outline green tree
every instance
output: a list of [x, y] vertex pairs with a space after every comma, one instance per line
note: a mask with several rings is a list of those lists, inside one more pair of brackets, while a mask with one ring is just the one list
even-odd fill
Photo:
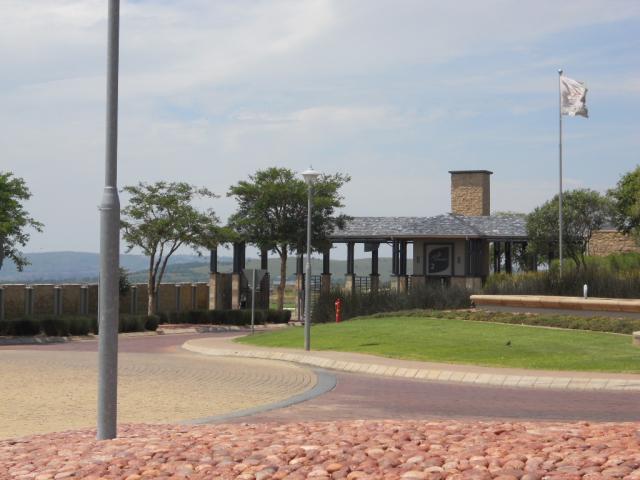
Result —
[[[307, 195], [307, 184], [290, 169], [274, 167], [258, 171], [247, 180], [239, 182], [230, 188], [227, 196], [234, 196], [238, 203], [238, 210], [229, 218], [229, 225], [237, 231], [244, 239], [260, 248], [272, 251], [280, 256], [280, 279], [277, 308], [281, 311], [284, 301], [284, 291], [287, 277], [286, 266], [288, 254], [306, 250]], [[343, 227], [348, 217], [336, 214], [335, 209], [343, 207], [339, 189], [351, 179], [347, 174], [321, 175], [313, 187], [312, 234], [314, 251], [322, 251], [329, 246], [328, 236], [334, 229]]]
[[128, 206], [122, 212], [121, 228], [129, 252], [135, 247], [140, 248], [149, 258], [148, 285], [148, 315], [156, 313], [156, 299], [158, 288], [162, 280], [169, 259], [180, 247], [190, 247], [199, 253], [200, 248], [207, 248], [219, 241], [220, 229], [217, 218], [212, 210], [200, 211], [191, 205], [195, 198], [215, 198], [214, 194], [205, 188], [198, 188], [183, 182], [173, 182], [169, 183], [160, 181], [152, 184], [140, 183], [135, 186], [127, 186], [122, 189], [130, 195]]
[[[573, 259], [578, 267], [585, 265], [585, 256], [588, 243], [594, 231], [600, 229], [609, 220], [611, 213], [611, 205], [606, 197], [595, 191], [588, 189], [579, 189], [563, 193], [563, 251], [566, 257]], [[559, 224], [558, 219], [558, 194], [553, 199], [544, 203], [527, 216], [527, 231], [529, 238], [529, 248], [531, 252], [536, 252], [541, 260], [549, 262], [548, 253], [551, 244], [557, 253]]]
[[43, 225], [29, 216], [22, 203], [32, 197], [24, 179], [15, 176], [10, 172], [0, 172], [0, 270], [5, 258], [12, 260], [20, 272], [30, 262], [19, 252], [19, 247], [24, 247], [31, 236], [26, 230], [31, 228], [41, 233]]
[[636, 241], [640, 241], [640, 166], [622, 176], [615, 188], [608, 191], [608, 195], [612, 202], [613, 206], [613, 212], [612, 219], [617, 229], [621, 232], [634, 235]]

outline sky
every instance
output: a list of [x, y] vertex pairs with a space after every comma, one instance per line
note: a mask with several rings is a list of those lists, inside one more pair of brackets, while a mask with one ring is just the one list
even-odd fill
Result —
[[[430, 216], [450, 211], [448, 170], [483, 169], [492, 170], [491, 210], [528, 212], [558, 192], [558, 69], [587, 84], [590, 119], [564, 117], [564, 187], [589, 188], [604, 192], [639, 163], [640, 139], [640, 1], [551, 1], [459, 0], [452, 2], [421, 0], [228, 0], [123, 0], [121, 7], [120, 54], [119, 186], [160, 180], [184, 181], [211, 189], [221, 197], [198, 205], [213, 208], [223, 221], [235, 210], [235, 200], [226, 197], [229, 186], [264, 168], [279, 166], [301, 171], [312, 165], [319, 171], [348, 173], [353, 180], [343, 188], [345, 213], [355, 216]], [[0, 0], [0, 169], [24, 178], [33, 194], [26, 208], [46, 226], [43, 233], [33, 234], [25, 252], [72, 250], [98, 252], [98, 210], [104, 179], [107, 0]]]

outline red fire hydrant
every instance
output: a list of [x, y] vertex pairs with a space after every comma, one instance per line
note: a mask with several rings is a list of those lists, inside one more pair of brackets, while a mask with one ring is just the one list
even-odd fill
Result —
[[342, 319], [342, 301], [339, 297], [335, 302], [335, 311], [336, 311], [335, 315], [336, 319], [336, 323], [340, 323]]

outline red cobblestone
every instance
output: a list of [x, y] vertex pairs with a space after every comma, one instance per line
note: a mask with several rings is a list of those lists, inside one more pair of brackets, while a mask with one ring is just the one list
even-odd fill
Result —
[[598, 478], [640, 479], [640, 423], [588, 423], [376, 421], [359, 421], [187, 426], [165, 425], [121, 425], [118, 439], [98, 442], [93, 430], [79, 430], [0, 441], [0, 479], [52, 480], [69, 478], [146, 480], [157, 479], [246, 479], [250, 480], [339, 479], [441, 480], [446, 478], [455, 480], [474, 479], [527, 480]]

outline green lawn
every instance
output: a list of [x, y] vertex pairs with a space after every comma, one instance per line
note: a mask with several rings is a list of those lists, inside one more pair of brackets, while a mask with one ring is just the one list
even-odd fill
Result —
[[[631, 345], [631, 335], [626, 335], [478, 322], [464, 320], [406, 317], [356, 319], [337, 324], [314, 325], [311, 336], [312, 349], [358, 352], [396, 358], [441, 362], [539, 369], [617, 372], [640, 372], [640, 348]], [[303, 328], [293, 327], [288, 329], [263, 333], [250, 337], [244, 337], [236, 340], [243, 343], [272, 347], [303, 348]]]

